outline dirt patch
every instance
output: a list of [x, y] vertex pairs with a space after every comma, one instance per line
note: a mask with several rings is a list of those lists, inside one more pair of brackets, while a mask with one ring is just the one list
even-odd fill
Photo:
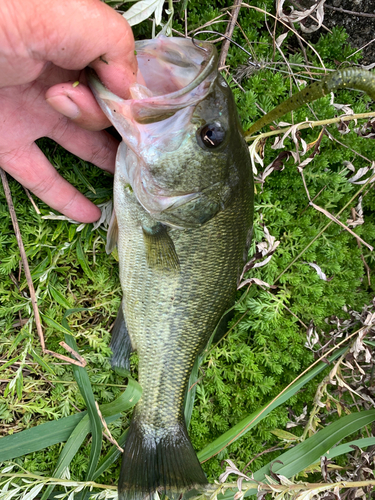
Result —
[[[324, 5], [324, 18], [323, 25], [329, 29], [338, 26], [344, 27], [349, 36], [349, 41], [352, 46], [357, 49], [364, 48], [362, 53], [363, 57], [360, 64], [367, 65], [375, 63], [375, 0], [327, 0]], [[290, 4], [299, 10], [303, 10], [308, 8], [317, 3], [318, 0], [289, 0]], [[320, 35], [327, 31], [323, 27], [311, 34], [304, 34], [304, 38], [314, 43], [319, 39]], [[303, 22], [308, 26], [312, 24], [311, 19], [307, 19]]]
[[[365, 47], [362, 52], [363, 58], [360, 63], [367, 66], [375, 61], [375, 0], [329, 0], [324, 7], [325, 14], [323, 24], [329, 28], [336, 26], [343, 26], [349, 35], [350, 44], [357, 48]], [[343, 12], [333, 9], [341, 9], [362, 14], [369, 14], [374, 17], [370, 17]]]

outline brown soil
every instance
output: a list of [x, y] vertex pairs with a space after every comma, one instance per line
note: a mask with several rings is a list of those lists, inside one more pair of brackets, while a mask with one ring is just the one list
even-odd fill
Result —
[[[363, 58], [360, 64], [367, 65], [375, 62], [375, 0], [328, 0], [324, 7], [325, 14], [323, 24], [329, 28], [336, 26], [344, 26], [349, 36], [349, 40], [352, 46], [356, 48], [361, 48], [369, 43], [369, 45], [362, 50]], [[337, 9], [341, 9], [362, 14], [365, 13], [369, 14], [373, 17], [368, 17], [342, 12], [329, 8], [329, 6], [333, 7]]]
[[[324, 18], [323, 25], [330, 29], [335, 26], [343, 26], [348, 34], [350, 43], [353, 47], [358, 49], [364, 47], [362, 60], [360, 61], [362, 65], [368, 65], [375, 62], [375, 0], [326, 0], [324, 7]], [[290, 0], [290, 2], [295, 8], [299, 5], [302, 9], [312, 6], [318, 0]], [[321, 34], [325, 33], [326, 29], [321, 26], [320, 30], [309, 35], [304, 34], [304, 38], [316, 42]], [[359, 15], [357, 14], [367, 14], [367, 16]], [[307, 26], [311, 22], [307, 20]], [[343, 10], [348, 12], [341, 12]]]

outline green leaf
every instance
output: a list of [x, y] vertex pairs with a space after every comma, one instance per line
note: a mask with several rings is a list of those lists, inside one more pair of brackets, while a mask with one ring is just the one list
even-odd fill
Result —
[[[87, 179], [73, 161], [72, 165], [73, 169], [77, 176], [88, 189], [94, 194], [96, 194], [96, 190], [95, 189], [92, 185]], [[84, 161], [80, 160], [81, 165], [84, 167], [85, 167]]]
[[[12, 435], [6, 436], [0, 439], [0, 462], [13, 459], [51, 446], [61, 442], [67, 441], [69, 437], [81, 420], [87, 415], [86, 411], [54, 421], [45, 423]], [[129, 379], [128, 386], [124, 392], [114, 401], [100, 406], [100, 410], [103, 416], [106, 420], [119, 414], [133, 407], [138, 401], [142, 392], [140, 385], [134, 379]]]
[[[356, 432], [363, 427], [371, 423], [375, 420], [375, 410], [366, 410], [368, 411], [359, 412], [347, 415], [332, 423], [292, 449], [282, 454], [278, 459], [284, 464], [274, 464], [272, 471], [290, 478], [318, 460], [335, 444], [346, 437]], [[264, 474], [270, 475], [270, 464], [268, 464], [254, 474], [254, 478], [264, 477]]]
[[61, 292], [56, 289], [51, 285], [49, 285], [49, 290], [52, 296], [56, 302], [57, 302], [63, 307], [67, 309], [69, 309], [71, 306], [64, 296], [61, 293]]
[[371, 438], [366, 438], [354, 440], [350, 442], [337, 446], [329, 450], [324, 454], [327, 458], [332, 459], [340, 455], [346, 454], [355, 451], [350, 445], [358, 446], [360, 449], [375, 445], [375, 437], [369, 437]]
[[17, 396], [20, 401], [22, 400], [23, 382], [23, 376], [22, 371], [20, 371], [17, 377], [16, 382], [16, 390]]
[[5, 436], [0, 439], [0, 463], [9, 460], [31, 453], [35, 452], [53, 445], [67, 440], [74, 429], [87, 412], [83, 412], [71, 416], [62, 418], [58, 420], [45, 423], [12, 435]]
[[196, 390], [197, 382], [199, 374], [199, 367], [202, 361], [201, 356], [197, 356], [190, 376], [185, 397], [184, 412], [187, 429], [189, 429], [190, 422], [194, 405]]
[[[90, 419], [87, 413], [81, 421], [80, 421], [71, 434], [60, 455], [53, 473], [53, 477], [59, 478], [72, 461], [90, 431]], [[53, 491], [55, 486], [50, 484], [42, 495], [41, 500], [47, 500]], [[106, 419], [107, 424], [112, 422], [121, 417], [121, 413], [107, 418]]]
[[82, 269], [87, 276], [93, 281], [94, 281], [94, 275], [88, 264], [87, 260], [82, 248], [81, 239], [81, 235], [80, 235], [77, 240], [76, 246], [76, 250], [78, 261]]
[[300, 439], [299, 437], [293, 434], [282, 429], [275, 429], [271, 431], [269, 431], [273, 434], [279, 438], [279, 439], [290, 442], [295, 441], [299, 441]]
[[[89, 415], [86, 415], [78, 424], [71, 434], [60, 455], [52, 477], [60, 477], [66, 468], [70, 463], [78, 451], [83, 442], [90, 431], [90, 422]], [[100, 410], [107, 423], [111, 423], [121, 417], [121, 412], [127, 411], [138, 402], [142, 392], [140, 385], [134, 380], [130, 378], [127, 389], [113, 402], [101, 406]], [[104, 460], [99, 470], [101, 470], [108, 461], [106, 468], [119, 456], [111, 449], [109, 453], [109, 457]], [[54, 489], [54, 485], [50, 485], [43, 494], [41, 500], [47, 500]], [[92, 476], [92, 480], [102, 473], [97, 471]]]
[[[265, 481], [267, 476], [269, 476], [272, 468], [272, 472], [290, 478], [302, 471], [319, 460], [333, 446], [341, 440], [354, 433], [375, 420], [375, 410], [368, 410], [347, 415], [332, 423], [312, 436], [288, 451], [282, 454], [274, 461], [263, 467], [254, 474], [255, 481]], [[228, 499], [233, 497], [233, 491], [227, 491], [224, 495], [220, 497], [221, 500]], [[244, 496], [248, 496], [256, 494], [256, 490], [252, 489], [247, 491]]]
[[55, 375], [55, 373], [52, 367], [51, 367], [32, 349], [30, 353], [32, 356], [35, 362], [36, 362], [41, 366], [47, 371], [52, 374]]
[[71, 224], [69, 225], [68, 234], [68, 238], [69, 242], [72, 242], [76, 233], [77, 226], [75, 224]]
[[[327, 367], [327, 363], [321, 362], [298, 380], [286, 391], [280, 396], [269, 406], [265, 405], [259, 410], [253, 413], [241, 421], [236, 425], [198, 453], [198, 458], [202, 463], [218, 453], [227, 446], [241, 437], [256, 425], [270, 413], [274, 409], [282, 404], [295, 394], [306, 384]], [[343, 354], [347, 348], [342, 348], [335, 353], [328, 359], [331, 362]]]
[[15, 362], [21, 357], [21, 354], [13, 358], [8, 361], [3, 365], [0, 366], [0, 371], [1, 371], [12, 365]]
[[65, 334], [66, 334], [70, 335], [71, 333], [70, 329], [66, 329], [65, 327], [58, 323], [53, 319], [48, 316], [44, 315], [45, 314], [40, 313], [41, 318], [42, 317], [46, 324], [47, 324], [56, 330], [57, 330]]
[[[102, 439], [102, 424], [96, 408], [94, 395], [88, 375], [85, 369], [76, 365], [72, 365], [73, 373], [83, 398], [84, 398], [86, 404], [91, 426], [92, 438], [88, 468], [86, 475], [86, 481], [90, 481], [97, 466], [101, 449]], [[65, 342], [73, 349], [78, 352], [78, 347], [74, 338], [68, 334], [64, 334]], [[63, 322], [68, 326], [64, 316]]]

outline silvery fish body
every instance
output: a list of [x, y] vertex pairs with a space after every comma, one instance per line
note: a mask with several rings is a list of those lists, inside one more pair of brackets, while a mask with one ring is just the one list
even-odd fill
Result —
[[144, 392], [135, 408], [125, 446], [119, 485], [119, 499], [124, 500], [139, 500], [151, 496], [156, 491], [172, 496], [206, 486], [207, 480], [188, 437], [183, 412], [184, 399], [191, 370], [198, 354], [204, 347], [225, 311], [231, 307], [250, 241], [253, 212], [253, 190], [251, 166], [247, 146], [242, 138], [233, 96], [224, 79], [218, 74], [216, 48], [204, 42], [199, 48], [189, 40], [177, 38], [162, 38], [137, 42], [136, 49], [140, 70], [145, 80], [145, 86], [135, 85], [132, 90], [133, 99], [125, 101], [113, 95], [91, 74], [89, 81], [99, 104], [123, 138], [117, 157], [114, 185], [114, 208], [117, 220], [112, 223], [109, 240], [117, 239], [125, 323], [112, 340], [113, 364], [126, 367], [130, 348], [137, 350], [139, 358], [139, 381]]

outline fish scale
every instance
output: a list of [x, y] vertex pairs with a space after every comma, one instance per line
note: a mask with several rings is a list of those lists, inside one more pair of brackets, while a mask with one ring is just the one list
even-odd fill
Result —
[[[233, 205], [199, 229], [172, 230], [170, 234], [180, 260], [180, 271], [167, 273], [148, 268], [141, 224], [141, 215], [144, 211], [130, 191], [123, 190], [118, 182], [119, 190], [114, 192], [116, 207], [122, 205], [121, 212], [128, 215], [118, 220], [119, 238], [118, 244], [121, 282], [123, 287], [126, 323], [139, 357], [139, 381], [143, 389], [142, 396], [135, 409], [133, 420], [141, 422], [145, 433], [156, 440], [166, 435], [176, 433], [176, 429], [183, 425], [183, 401], [191, 370], [198, 352], [204, 347], [224, 312], [231, 306], [236, 287], [236, 278], [240, 275], [243, 265], [243, 250], [246, 245], [247, 233], [252, 220], [252, 212], [249, 208], [239, 224], [238, 215], [244, 207], [251, 207], [250, 190], [246, 190], [234, 201]], [[124, 455], [122, 472], [128, 468], [134, 457], [130, 454]], [[120, 484], [127, 484], [125, 479]]]
[[[117, 154], [114, 184], [114, 216], [107, 237], [108, 250], [117, 241], [124, 310], [116, 321], [111, 344], [113, 351], [112, 365], [116, 368], [129, 366], [129, 346], [138, 351], [138, 372], [142, 395], [134, 410], [125, 445], [118, 487], [120, 500], [151, 500], [156, 490], [173, 498], [201, 492], [208, 483], [188, 436], [184, 418], [184, 400], [191, 371], [197, 356], [205, 346], [224, 314], [232, 305], [249, 246], [253, 219], [253, 188], [252, 171], [248, 148], [242, 136], [231, 90], [217, 71], [217, 53], [215, 47], [207, 43], [200, 48], [185, 39], [159, 39], [136, 43], [137, 57], [148, 89], [136, 86], [133, 99], [126, 101], [110, 93], [93, 74], [89, 74], [89, 82], [101, 107], [123, 138]], [[161, 94], [164, 85], [170, 94]]]

